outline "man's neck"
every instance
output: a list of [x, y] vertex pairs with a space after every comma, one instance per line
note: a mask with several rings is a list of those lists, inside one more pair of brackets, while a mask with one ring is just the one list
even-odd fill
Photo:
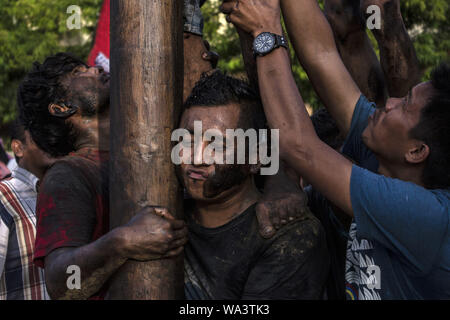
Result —
[[75, 150], [79, 150], [85, 148], [92, 148], [97, 149], [101, 151], [109, 151], [109, 147], [110, 143], [109, 139], [110, 135], [110, 129], [109, 114], [103, 114], [101, 115], [97, 115], [97, 117], [87, 118], [81, 118], [74, 124], [75, 128], [79, 133], [77, 140], [75, 144]]
[[398, 165], [390, 165], [386, 163], [379, 159], [379, 166], [378, 173], [387, 177], [397, 179], [408, 182], [411, 182], [420, 186], [425, 187], [422, 180], [423, 166], [418, 167], [410, 166], [410, 167]]
[[196, 201], [195, 204], [194, 217], [201, 226], [208, 228], [216, 228], [226, 224], [242, 213], [249, 207], [258, 201], [260, 194], [254, 183], [253, 177], [250, 176], [245, 182], [241, 184], [237, 190], [228, 196], [216, 202], [208, 202]]

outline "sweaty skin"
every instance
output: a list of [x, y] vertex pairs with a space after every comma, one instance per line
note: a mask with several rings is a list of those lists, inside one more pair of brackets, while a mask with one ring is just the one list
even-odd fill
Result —
[[[97, 240], [86, 245], [74, 248], [65, 247], [54, 250], [45, 258], [46, 286], [52, 299], [87, 299], [99, 291], [116, 270], [129, 259], [144, 261], [173, 257], [181, 253], [184, 245], [187, 241], [187, 231], [182, 221], [164, 219], [156, 215], [155, 209], [145, 208], [139, 213], [125, 226], [114, 229]], [[66, 270], [68, 265], [76, 265], [80, 267], [81, 273], [81, 290], [69, 290], [66, 285], [67, 275]]]
[[[183, 163], [177, 167], [177, 174], [188, 192], [196, 202], [196, 211], [199, 221], [206, 227], [215, 227], [223, 225], [242, 212], [259, 199], [260, 195], [254, 183], [252, 173], [256, 173], [257, 165], [207, 164], [203, 155], [208, 142], [202, 140], [200, 149], [191, 147], [191, 164]], [[192, 106], [184, 112], [179, 126], [193, 133], [195, 121], [202, 121], [202, 130], [214, 129], [220, 131], [224, 137], [227, 129], [235, 128], [239, 121], [240, 111], [236, 105], [231, 104], [225, 106], [203, 107]], [[202, 160], [195, 163], [194, 159], [198, 159], [202, 156]], [[222, 149], [226, 153], [226, 144]]]
[[362, 92], [370, 101], [374, 101], [379, 106], [383, 106], [388, 98], [388, 93], [382, 69], [377, 57], [368, 37], [365, 24], [360, 12], [360, 5], [358, 1], [348, 0], [325, 0], [324, 12], [333, 30], [334, 36], [338, 50], [346, 67]]
[[[52, 299], [86, 299], [98, 292], [117, 269], [128, 259], [147, 260], [173, 257], [181, 253], [187, 240], [187, 230], [183, 221], [175, 220], [168, 214], [164, 215], [155, 209], [144, 208], [125, 226], [112, 230], [95, 241], [79, 247], [64, 247], [53, 250], [45, 258], [46, 283], [48, 291]], [[51, 104], [48, 111], [53, 115], [61, 115], [68, 114], [67, 121], [78, 134], [75, 143], [76, 150], [87, 148], [99, 150], [104, 152], [109, 150], [109, 76], [105, 74], [101, 68], [81, 66], [72, 71], [62, 82], [67, 86], [69, 100], [80, 104], [72, 116], [70, 109], [62, 104]], [[81, 290], [68, 290], [66, 283], [67, 277], [66, 269], [70, 265], [79, 265], [82, 275], [82, 283]], [[81, 105], [84, 101], [89, 101], [89, 105]], [[83, 90], [88, 87], [95, 88], [95, 90]], [[46, 174], [51, 175], [52, 168]], [[45, 179], [42, 188], [46, 188]]]

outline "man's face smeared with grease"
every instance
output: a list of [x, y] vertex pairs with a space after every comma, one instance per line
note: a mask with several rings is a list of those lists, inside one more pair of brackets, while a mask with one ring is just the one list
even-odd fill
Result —
[[109, 105], [110, 83], [110, 75], [102, 70], [100, 67], [88, 67], [84, 65], [81, 65], [74, 68], [62, 81], [62, 82], [68, 90], [66, 103], [72, 104], [81, 108], [83, 116], [92, 116], [108, 109]]
[[228, 150], [225, 141], [217, 142], [202, 141], [201, 147], [194, 151], [194, 121], [201, 121], [203, 133], [209, 129], [215, 129], [220, 131], [225, 139], [226, 129], [236, 129], [238, 123], [240, 111], [236, 105], [231, 104], [225, 106], [203, 107], [191, 107], [183, 113], [179, 127], [188, 130], [191, 134], [191, 139], [192, 143], [191, 148], [191, 164], [182, 164], [177, 167], [177, 174], [190, 195], [194, 200], [207, 201], [217, 201], [218, 199], [225, 198], [234, 192], [236, 188], [246, 180], [250, 174], [250, 165], [206, 164], [204, 158], [201, 164], [194, 164], [194, 157], [200, 157], [209, 143], [222, 143], [224, 155]]
[[362, 138], [364, 142], [375, 154], [379, 155], [393, 163], [398, 163], [403, 164], [405, 161], [405, 154], [416, 145], [416, 140], [410, 136], [410, 131], [420, 122], [421, 112], [433, 95], [434, 89], [431, 82], [425, 82], [414, 86], [404, 98], [389, 98], [384, 108], [377, 109], [375, 113], [369, 117], [367, 126], [362, 134]]

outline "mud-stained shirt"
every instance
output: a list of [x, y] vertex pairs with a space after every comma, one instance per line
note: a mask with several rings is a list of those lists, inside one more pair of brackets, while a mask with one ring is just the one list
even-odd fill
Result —
[[186, 206], [186, 215], [189, 231], [189, 241], [185, 248], [185, 293], [187, 299], [289, 299], [319, 299], [323, 298], [325, 284], [329, 270], [329, 259], [324, 232], [318, 220], [311, 214], [306, 215], [303, 219], [283, 227], [270, 239], [264, 239], [259, 234], [258, 224], [255, 211], [255, 204], [225, 225], [217, 228], [205, 228], [199, 225], [192, 219], [190, 206]]
[[[109, 226], [108, 161], [108, 153], [102, 153], [95, 149], [86, 148], [57, 161], [47, 172], [40, 187], [37, 205], [37, 226], [35, 246], [34, 263], [43, 269], [46, 256], [56, 249], [64, 247], [79, 247], [93, 242], [109, 231]], [[94, 298], [98, 298], [97, 294]]]

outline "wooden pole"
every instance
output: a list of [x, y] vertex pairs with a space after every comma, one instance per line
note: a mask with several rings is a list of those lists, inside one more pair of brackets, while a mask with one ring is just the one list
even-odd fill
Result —
[[[111, 108], [110, 112], [111, 122], [110, 183], [110, 215], [112, 228], [125, 224], [139, 209], [148, 205], [166, 206], [175, 217], [182, 218], [182, 193], [170, 158], [171, 148], [171, 133], [178, 120], [182, 104], [183, 82], [183, 44], [182, 9], [183, 1], [175, 0], [111, 0]], [[129, 261], [112, 277], [108, 298], [113, 299], [183, 299], [183, 256], [178, 258], [144, 262]]]

